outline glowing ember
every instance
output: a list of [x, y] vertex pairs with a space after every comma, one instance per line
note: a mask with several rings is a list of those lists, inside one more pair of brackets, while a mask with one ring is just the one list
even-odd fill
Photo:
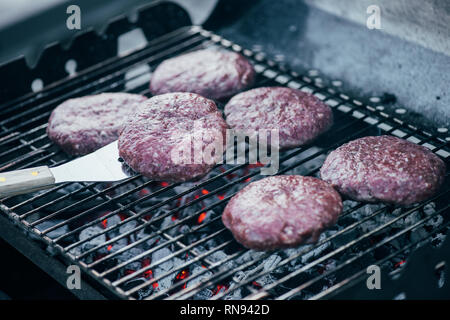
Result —
[[170, 185], [168, 184], [170, 183], [164, 181], [160, 182], [160, 184], [162, 187], [166, 187]]
[[259, 282], [253, 281], [252, 284], [256, 287], [261, 288], [262, 287], [261, 284], [257, 283]]
[[201, 189], [203, 190], [201, 191], [203, 195], [205, 195], [209, 194], [209, 191], [205, 189]]
[[109, 245], [107, 248], [108, 252], [109, 251], [112, 249], [112, 245]]
[[225, 195], [219, 195], [221, 194], [217, 195], [217, 197], [220, 199], [218, 200], [223, 200], [225, 197]]
[[198, 218], [198, 222], [199, 224], [203, 222], [206, 217], [206, 212], [202, 212], [199, 216]]
[[101, 223], [103, 227], [103, 228], [107, 228], [107, 224], [108, 220], [106, 219], [104, 219]]
[[403, 261], [400, 261], [393, 266], [396, 268], [397, 268], [404, 264], [405, 262], [406, 264], [406, 260], [401, 260]]

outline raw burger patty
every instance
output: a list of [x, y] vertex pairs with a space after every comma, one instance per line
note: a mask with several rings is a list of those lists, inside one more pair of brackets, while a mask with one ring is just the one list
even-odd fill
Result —
[[302, 243], [309, 243], [317, 241], [322, 230], [335, 224], [343, 207], [340, 195], [327, 183], [317, 178], [294, 175], [286, 175], [284, 176], [273, 176], [251, 183], [239, 192], [229, 201], [222, 215], [222, 220], [224, 224], [233, 234], [236, 240], [247, 248], [259, 250], [269, 250], [296, 246]]
[[169, 93], [163, 95], [155, 96], [141, 104], [134, 115], [130, 116], [118, 140], [119, 154], [128, 165], [136, 171], [151, 179], [175, 182], [183, 181], [206, 174], [213, 167], [215, 163], [207, 163], [201, 155], [199, 162], [194, 158], [195, 150], [191, 150], [191, 164], [173, 158], [173, 151], [182, 150], [194, 140], [200, 142], [199, 146], [202, 152], [213, 145], [215, 137], [222, 137], [222, 147], [226, 133], [226, 124], [213, 101], [193, 93]]
[[444, 162], [427, 148], [393, 136], [370, 136], [355, 140], [343, 145], [329, 154], [320, 170], [321, 178], [335, 186], [340, 193], [353, 200], [372, 202], [382, 202], [403, 205], [407, 205], [424, 200], [433, 195], [443, 182], [446, 170]]
[[134, 111], [138, 104], [147, 99], [145, 96], [123, 93], [104, 93], [96, 95], [88, 96], [77, 98], [67, 100], [54, 109], [49, 119], [47, 130], [47, 134], [51, 140], [69, 154], [74, 155], [82, 155], [90, 153], [114, 141], [118, 138], [122, 126], [130, 112]]
[[224, 109], [227, 123], [231, 128], [239, 130], [246, 131], [265, 129], [275, 129], [279, 130], [280, 149], [293, 148], [308, 143], [327, 130], [332, 126], [333, 122], [332, 110], [315, 96], [296, 89], [281, 87], [263, 87], [250, 90], [239, 94], [233, 97], [227, 104]]
[[153, 74], [150, 85], [151, 92], [155, 95], [172, 92], [189, 92], [196, 93], [211, 99], [220, 99], [229, 97], [247, 88], [253, 84], [255, 76], [254, 69], [247, 59], [237, 53], [224, 50], [211, 50], [205, 49], [185, 54], [177, 57], [166, 60], [159, 65]]

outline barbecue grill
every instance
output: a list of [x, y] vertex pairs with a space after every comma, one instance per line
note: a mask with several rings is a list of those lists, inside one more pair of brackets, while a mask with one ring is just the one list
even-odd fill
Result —
[[[346, 201], [337, 225], [322, 234], [318, 243], [291, 249], [267, 252], [254, 252], [239, 245], [220, 221], [221, 214], [228, 200], [250, 182], [261, 178], [259, 164], [218, 165], [205, 177], [198, 181], [174, 184], [149, 180], [137, 175], [117, 183], [65, 183], [44, 191], [2, 199], [0, 220], [1, 235], [65, 286], [67, 265], [77, 265], [82, 271], [82, 289], [72, 291], [81, 298], [164, 299], [317, 299], [350, 297], [363, 298], [406, 298], [418, 296], [417, 276], [419, 271], [431, 297], [450, 297], [449, 284], [444, 278], [450, 243], [444, 239], [449, 227], [449, 199], [450, 185], [448, 176], [439, 192], [428, 200], [406, 208]], [[316, 176], [326, 155], [345, 142], [368, 135], [394, 135], [429, 148], [444, 160], [449, 168], [450, 138], [445, 130], [414, 125], [368, 100], [342, 92], [342, 81], [328, 81], [314, 70], [299, 74], [267, 57], [264, 53], [246, 48], [198, 26], [192, 26], [188, 14], [179, 6], [169, 3], [157, 3], [140, 10], [135, 23], [124, 17], [112, 21], [101, 35], [89, 30], [76, 38], [68, 49], [59, 44], [51, 45], [42, 54], [36, 66], [29, 68], [23, 58], [0, 66], [0, 171], [6, 171], [41, 165], [55, 166], [72, 159], [49, 141], [45, 131], [50, 113], [57, 105], [68, 98], [102, 92], [123, 91], [150, 96], [148, 85], [152, 70], [165, 59], [200, 48], [217, 47], [241, 53], [253, 63], [257, 74], [256, 86], [285, 86], [312, 93], [332, 107], [335, 119], [333, 128], [314, 143], [281, 153], [279, 174], [299, 174]], [[116, 56], [118, 36], [139, 27], [148, 40], [144, 47]], [[366, 288], [367, 267], [378, 265], [383, 272], [383, 290], [370, 290]]]

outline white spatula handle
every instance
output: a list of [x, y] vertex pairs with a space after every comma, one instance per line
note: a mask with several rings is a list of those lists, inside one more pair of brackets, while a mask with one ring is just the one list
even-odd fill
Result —
[[21, 170], [5, 172], [0, 172], [0, 198], [2, 198], [16, 195], [35, 191], [48, 188], [55, 184], [55, 179], [49, 168], [46, 166], [39, 166], [41, 167], [30, 168]]

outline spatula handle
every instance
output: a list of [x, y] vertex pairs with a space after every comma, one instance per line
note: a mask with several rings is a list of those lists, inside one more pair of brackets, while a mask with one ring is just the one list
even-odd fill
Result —
[[38, 167], [6, 172], [0, 172], [0, 198], [2, 198], [16, 195], [35, 191], [48, 188], [55, 184], [55, 179], [49, 168], [45, 166]]

